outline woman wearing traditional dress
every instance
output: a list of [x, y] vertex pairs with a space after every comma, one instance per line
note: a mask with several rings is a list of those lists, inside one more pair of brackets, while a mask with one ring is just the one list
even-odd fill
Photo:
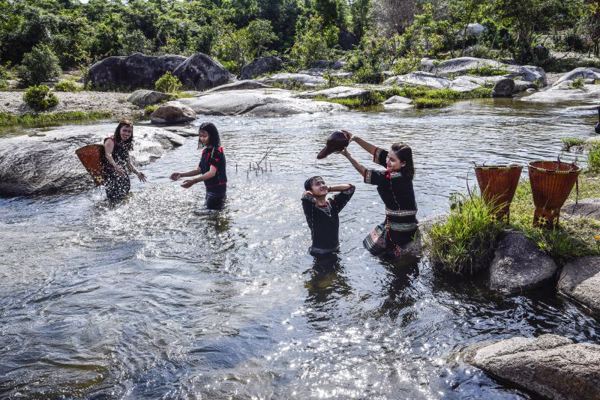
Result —
[[193, 179], [185, 180], [181, 186], [185, 188], [188, 188], [199, 182], [204, 182], [206, 189], [205, 204], [208, 209], [221, 210], [225, 205], [227, 184], [226, 167], [226, 161], [223, 149], [221, 145], [219, 133], [214, 124], [210, 123], [203, 123], [199, 128], [199, 148], [201, 144], [203, 149], [198, 167], [193, 170], [186, 172], [175, 172], [169, 177], [173, 180], [177, 180], [183, 177], [190, 177], [200, 175]]
[[145, 175], [134, 167], [130, 160], [129, 153], [133, 148], [133, 123], [127, 120], [121, 120], [118, 125], [113, 136], [104, 140], [104, 156], [102, 161], [103, 176], [107, 197], [112, 202], [119, 201], [125, 198], [129, 192], [130, 188], [130, 180], [127, 171], [135, 173], [142, 182], [146, 181]]
[[373, 161], [387, 169], [383, 170], [368, 169], [353, 158], [347, 149], [340, 151], [363, 177], [365, 183], [375, 185], [379, 194], [385, 205], [386, 218], [384, 222], [376, 226], [373, 230], [363, 241], [364, 246], [374, 255], [390, 257], [395, 259], [409, 254], [414, 256], [413, 241], [416, 237], [418, 227], [416, 217], [417, 209], [413, 187], [414, 168], [411, 149], [408, 145], [400, 143], [393, 144], [389, 151], [377, 147], [358, 137], [347, 132], [351, 139], [373, 156]]

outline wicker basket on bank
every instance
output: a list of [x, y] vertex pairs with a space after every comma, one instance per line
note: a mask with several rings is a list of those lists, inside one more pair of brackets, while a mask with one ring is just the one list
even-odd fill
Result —
[[480, 166], [475, 166], [475, 172], [480, 189], [484, 200], [494, 211], [498, 219], [510, 220], [510, 205], [514, 196], [520, 177], [523, 167], [512, 164], [510, 165]]
[[558, 225], [560, 212], [562, 206], [568, 197], [579, 176], [580, 169], [577, 165], [558, 161], [534, 161], [529, 164], [529, 176], [535, 208], [533, 225], [550, 229]]

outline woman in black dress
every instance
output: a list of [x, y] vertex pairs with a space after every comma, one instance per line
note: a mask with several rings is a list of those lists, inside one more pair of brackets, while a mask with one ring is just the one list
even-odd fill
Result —
[[175, 181], [183, 177], [190, 177], [200, 175], [193, 179], [185, 180], [181, 186], [185, 188], [188, 188], [199, 182], [204, 182], [206, 189], [205, 204], [208, 209], [212, 209], [219, 210], [223, 208], [226, 200], [227, 179], [226, 172], [226, 161], [223, 149], [221, 145], [219, 133], [214, 124], [210, 123], [203, 123], [199, 128], [199, 145], [203, 146], [203, 149], [198, 167], [193, 170], [181, 173], [176, 171], [169, 177]]
[[133, 148], [133, 123], [127, 120], [121, 120], [115, 130], [114, 135], [104, 140], [104, 155], [102, 164], [103, 170], [103, 175], [107, 198], [112, 202], [120, 201], [126, 197], [130, 190], [130, 180], [128, 175], [128, 171], [135, 173], [142, 182], [146, 181], [145, 175], [134, 167], [130, 160], [129, 153]]
[[386, 217], [383, 223], [376, 226], [368, 236], [364, 239], [363, 244], [372, 254], [396, 258], [409, 254], [414, 255], [414, 250], [411, 246], [418, 230], [416, 215], [417, 209], [413, 187], [414, 168], [411, 149], [408, 145], [399, 143], [392, 145], [389, 151], [376, 147], [363, 139], [351, 134], [350, 141], [354, 141], [373, 156], [373, 161], [387, 169], [383, 170], [367, 169], [352, 157], [346, 148], [341, 152], [363, 177], [365, 183], [375, 185], [379, 194], [385, 205], [385, 211]]

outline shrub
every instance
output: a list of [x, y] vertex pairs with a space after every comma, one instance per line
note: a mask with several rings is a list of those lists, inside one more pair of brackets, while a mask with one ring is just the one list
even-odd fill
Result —
[[80, 91], [84, 88], [76, 82], [71, 80], [61, 80], [54, 86], [54, 90], [56, 91], [65, 92], [76, 92]]
[[580, 77], [575, 79], [571, 82], [571, 88], [576, 89], [582, 89], [584, 86], [584, 79]]
[[57, 105], [59, 101], [55, 94], [51, 93], [48, 86], [42, 85], [37, 86], [32, 86], [28, 88], [23, 96], [23, 99], [27, 105], [31, 108], [36, 111], [44, 111]]
[[146, 116], [150, 116], [153, 112], [159, 108], [159, 105], [149, 105], [144, 108], [144, 115]]
[[38, 85], [44, 82], [53, 80], [58, 78], [62, 72], [60, 67], [58, 58], [48, 46], [43, 44], [40, 44], [32, 48], [31, 52], [25, 54], [21, 65], [18, 71], [21, 85], [25, 86]]
[[430, 252], [433, 263], [442, 270], [458, 274], [467, 274], [472, 275], [487, 267], [493, 255], [496, 242], [503, 225], [497, 221], [492, 209], [486, 204], [481, 197], [474, 196], [469, 199], [465, 199], [452, 209], [446, 221], [434, 225], [427, 236], [426, 245]]
[[579, 148], [585, 144], [585, 140], [580, 138], [568, 137], [564, 137], [566, 138], [561, 138], [561, 142], [563, 143], [563, 150], [566, 151], [570, 151], [572, 147]]
[[594, 144], [589, 148], [588, 153], [587, 161], [588, 165], [588, 170], [592, 171], [593, 172], [600, 172], [600, 144]]
[[179, 79], [170, 72], [168, 71], [161, 77], [156, 81], [155, 86], [156, 90], [165, 93], [176, 93], [180, 89], [182, 85]]
[[0, 90], [4, 90], [8, 88], [8, 80], [10, 77], [8, 70], [9, 69], [2, 65], [0, 65]]
[[509, 72], [505, 70], [505, 69], [497, 67], [493, 67], [488, 65], [483, 66], [471, 69], [467, 71], [467, 74], [479, 76], [500, 76], [505, 75]]

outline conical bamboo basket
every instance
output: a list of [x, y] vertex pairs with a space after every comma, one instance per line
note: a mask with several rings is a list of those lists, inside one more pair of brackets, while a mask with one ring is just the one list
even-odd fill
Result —
[[520, 177], [522, 171], [522, 167], [518, 165], [496, 165], [492, 166], [475, 166], [475, 173], [484, 201], [493, 208], [498, 219], [510, 220], [510, 204], [514, 196]]
[[533, 226], [539, 226], [551, 229], [558, 224], [559, 220], [560, 210], [570, 193], [578, 178], [581, 169], [576, 165], [557, 161], [534, 161], [529, 164], [529, 174], [535, 208]]

